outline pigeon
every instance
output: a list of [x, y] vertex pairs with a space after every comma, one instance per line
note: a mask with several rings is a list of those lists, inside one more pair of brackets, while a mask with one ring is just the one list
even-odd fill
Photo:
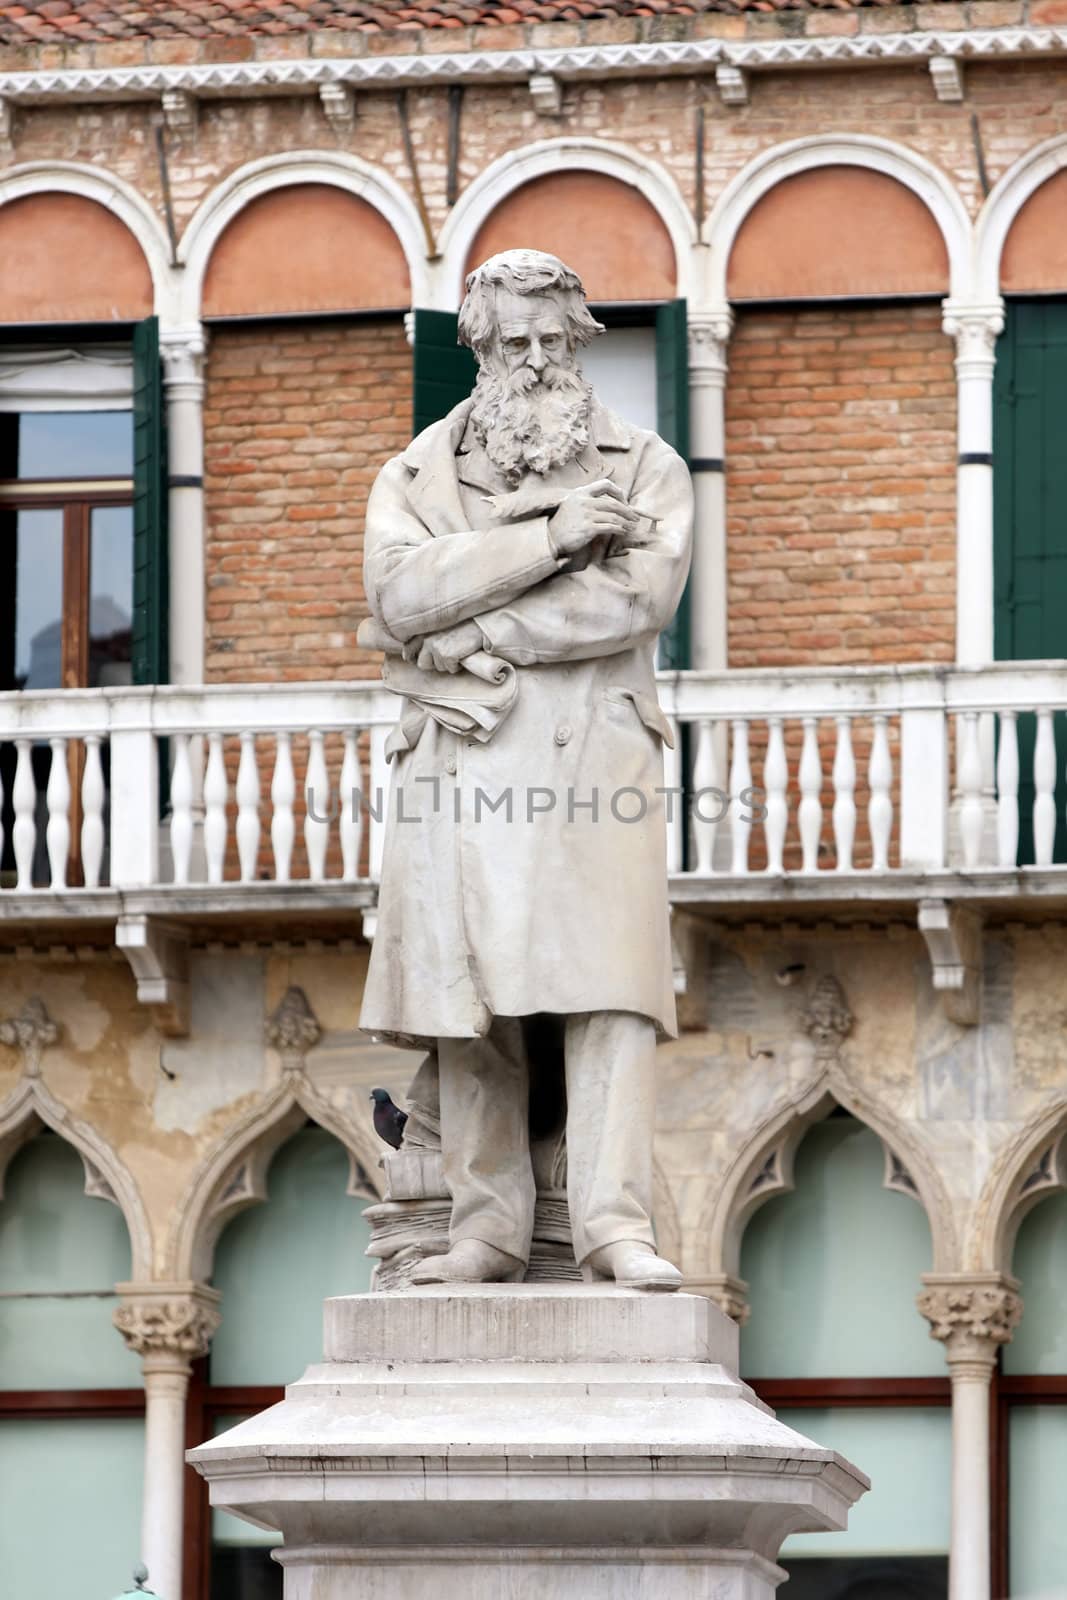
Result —
[[374, 1101], [373, 1124], [376, 1132], [383, 1141], [395, 1149], [399, 1149], [402, 1142], [404, 1127], [408, 1119], [408, 1114], [396, 1106], [387, 1091], [381, 1088], [376, 1088], [371, 1091], [370, 1098]]

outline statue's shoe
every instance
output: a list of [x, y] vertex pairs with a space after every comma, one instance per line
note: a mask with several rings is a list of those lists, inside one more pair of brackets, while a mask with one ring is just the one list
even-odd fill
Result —
[[598, 1279], [613, 1279], [619, 1287], [659, 1291], [675, 1291], [682, 1284], [682, 1274], [673, 1264], [657, 1255], [650, 1246], [628, 1241], [624, 1241], [602, 1247], [591, 1254], [583, 1264], [583, 1276], [588, 1281]]
[[428, 1257], [418, 1264], [411, 1273], [411, 1282], [417, 1284], [449, 1283], [512, 1282], [522, 1281], [526, 1268], [525, 1262], [480, 1240], [471, 1238], [457, 1241], [446, 1254]]

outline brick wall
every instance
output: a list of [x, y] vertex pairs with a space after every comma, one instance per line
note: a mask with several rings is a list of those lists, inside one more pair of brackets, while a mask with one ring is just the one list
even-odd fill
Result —
[[353, 635], [366, 609], [361, 579], [365, 500], [380, 465], [407, 445], [411, 435], [411, 353], [400, 322], [330, 320], [212, 329], [208, 359], [205, 408], [207, 552], [206, 681], [316, 680], [377, 675], [372, 659], [358, 654]]
[[952, 342], [942, 334], [937, 305], [741, 310], [731, 344], [726, 409], [729, 664], [734, 667], [951, 660], [954, 654], [956, 393]]

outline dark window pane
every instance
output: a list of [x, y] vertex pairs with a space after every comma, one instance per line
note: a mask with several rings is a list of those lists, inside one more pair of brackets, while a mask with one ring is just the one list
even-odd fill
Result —
[[132, 507], [94, 507], [90, 517], [89, 687], [109, 688], [131, 683], [131, 636], [133, 569], [133, 518]]
[[63, 511], [57, 507], [34, 509], [0, 509], [0, 688], [51, 689], [61, 687], [63, 574]]
[[210, 1590], [211, 1600], [282, 1600], [283, 1571], [271, 1558], [269, 1549], [262, 1547], [242, 1547], [217, 1545], [212, 1548]]
[[103, 412], [29, 412], [4, 417], [0, 437], [0, 476], [14, 476], [22, 479], [106, 477], [131, 477], [133, 469], [132, 413], [128, 411]]
[[781, 1591], [790, 1600], [946, 1600], [948, 1592], [948, 1561], [946, 1556], [842, 1557], [835, 1558], [795, 1558], [781, 1563], [789, 1573], [789, 1580]]

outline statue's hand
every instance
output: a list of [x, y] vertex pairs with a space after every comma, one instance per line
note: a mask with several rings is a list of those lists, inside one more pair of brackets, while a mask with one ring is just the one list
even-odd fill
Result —
[[466, 658], [484, 647], [485, 640], [480, 629], [472, 619], [451, 628], [425, 637], [422, 641], [417, 658], [417, 665], [422, 670], [455, 673]]
[[640, 520], [640, 515], [627, 504], [618, 486], [607, 478], [569, 491], [548, 523], [549, 532], [559, 555], [571, 555], [596, 539], [623, 536], [633, 531]]

